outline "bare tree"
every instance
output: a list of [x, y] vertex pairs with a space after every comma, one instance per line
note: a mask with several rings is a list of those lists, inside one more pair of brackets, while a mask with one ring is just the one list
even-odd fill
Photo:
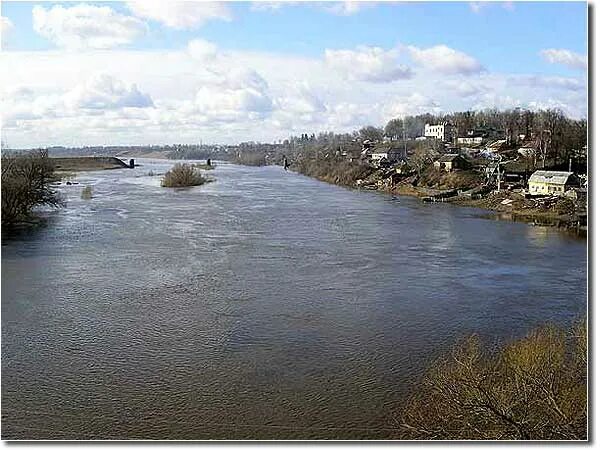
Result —
[[420, 389], [414, 394], [400, 420], [403, 437], [427, 439], [555, 439], [576, 440], [587, 439], [587, 347], [585, 322], [581, 321], [569, 331], [549, 325], [535, 330], [523, 339], [507, 344], [494, 354], [484, 351], [481, 341], [473, 335], [455, 348], [450, 355], [438, 361], [426, 376]]
[[63, 203], [57, 193], [50, 186], [51, 182], [55, 180], [53, 164], [49, 159], [46, 150], [37, 150], [19, 154], [3, 154], [2, 159], [2, 167], [1, 171], [2, 183], [1, 189], [2, 195], [2, 226], [11, 226], [21, 222], [29, 222], [32, 218], [32, 211], [36, 206], [47, 205], [55, 207], [61, 206]]

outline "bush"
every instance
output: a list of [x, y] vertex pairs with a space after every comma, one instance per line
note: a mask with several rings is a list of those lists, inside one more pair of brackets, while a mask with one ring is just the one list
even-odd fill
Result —
[[402, 418], [403, 437], [411, 439], [482, 439], [585, 440], [587, 435], [587, 345], [585, 324], [582, 320], [572, 330], [564, 330], [550, 325], [534, 330], [524, 338], [508, 344], [491, 354], [484, 352], [481, 341], [475, 336], [468, 338], [454, 349], [449, 356], [438, 361], [425, 377], [419, 390], [410, 400]]
[[334, 158], [328, 159], [323, 158], [319, 159], [313, 158], [301, 158], [294, 164], [293, 168], [302, 174], [316, 178], [327, 182], [349, 186], [355, 186], [357, 180], [366, 178], [375, 170], [362, 161], [355, 161], [351, 162], [347, 160]]
[[1, 221], [3, 226], [10, 226], [25, 222], [30, 222], [33, 217], [31, 212], [35, 206], [47, 205], [57, 207], [63, 204], [57, 193], [49, 185], [56, 180], [54, 176], [54, 168], [45, 150], [38, 150], [25, 153], [6, 155], [2, 156], [1, 175], [2, 213]]
[[82, 190], [81, 195], [81, 199], [88, 200], [92, 198], [92, 187], [90, 186], [85, 186]]
[[172, 169], [167, 172], [161, 182], [161, 186], [166, 187], [185, 187], [202, 185], [208, 181], [205, 177], [203, 177], [199, 170], [193, 167], [192, 165], [183, 163], [177, 163]]

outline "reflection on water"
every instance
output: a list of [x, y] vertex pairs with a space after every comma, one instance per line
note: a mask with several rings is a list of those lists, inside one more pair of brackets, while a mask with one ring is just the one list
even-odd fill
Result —
[[[586, 243], [551, 230], [517, 223], [481, 219], [479, 211], [443, 204], [425, 205], [416, 200], [335, 187], [274, 167], [252, 168], [221, 164], [210, 174], [218, 181], [191, 189], [175, 190], [160, 188], [160, 176], [148, 177], [147, 172], [164, 173], [172, 162], [142, 160], [136, 169], [80, 174], [78, 186], [61, 186], [69, 206], [51, 215], [50, 225], [33, 234], [4, 242], [2, 249], [2, 431], [3, 438], [381, 438], [390, 437], [394, 415], [429, 361], [466, 333], [476, 332], [491, 340], [520, 336], [533, 326], [550, 320], [564, 323], [585, 312]], [[93, 200], [81, 200], [81, 188], [93, 184]]]

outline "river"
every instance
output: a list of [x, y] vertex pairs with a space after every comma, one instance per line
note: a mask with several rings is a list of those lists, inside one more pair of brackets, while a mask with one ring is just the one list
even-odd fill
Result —
[[[463, 336], [476, 332], [492, 343], [524, 335], [531, 327], [550, 321], [565, 325], [586, 312], [586, 242], [549, 228], [486, 218], [482, 211], [445, 204], [423, 204], [416, 199], [334, 186], [272, 166], [258, 168], [221, 164], [209, 174], [217, 181], [199, 187], [176, 190], [160, 187], [160, 176], [148, 176], [147, 172], [163, 173], [173, 162], [141, 159], [136, 169], [81, 173], [76, 180], [81, 184], [61, 187], [68, 207], [48, 214], [48, 227], [2, 242], [2, 438], [61, 439], [378, 438], [394, 437], [394, 418], [428, 364]], [[93, 186], [93, 199], [80, 199], [84, 185]]]

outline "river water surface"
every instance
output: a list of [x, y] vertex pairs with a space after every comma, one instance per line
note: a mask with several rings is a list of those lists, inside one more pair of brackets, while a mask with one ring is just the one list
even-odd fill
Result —
[[[432, 360], [466, 334], [477, 333], [492, 342], [523, 336], [531, 327], [549, 321], [565, 325], [586, 312], [586, 242], [551, 229], [483, 218], [481, 211], [444, 204], [425, 205], [415, 199], [341, 188], [273, 167], [254, 168], [222, 164], [209, 174], [217, 181], [200, 187], [180, 190], [160, 188], [160, 176], [147, 176], [148, 172], [162, 173], [172, 165], [170, 161], [140, 160], [137, 169], [82, 173], [77, 178], [79, 185], [61, 186], [68, 207], [50, 214], [48, 226], [30, 235], [4, 240], [2, 248], [2, 437], [39, 439], [114, 438], [184, 439], [237, 438], [386, 438], [394, 435], [394, 420], [409, 392]], [[80, 199], [84, 185], [93, 185], [93, 199]]]

